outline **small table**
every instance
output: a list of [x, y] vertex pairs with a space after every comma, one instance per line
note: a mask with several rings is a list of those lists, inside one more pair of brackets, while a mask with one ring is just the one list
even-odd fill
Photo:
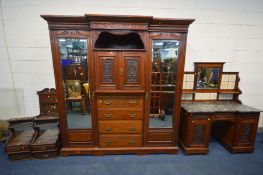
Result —
[[259, 117], [261, 111], [257, 109], [241, 104], [231, 101], [212, 101], [210, 102], [183, 102], [182, 105], [180, 124], [179, 139], [179, 143], [185, 154], [207, 154], [209, 150], [208, 148], [211, 132], [220, 143], [228, 150], [232, 153], [250, 152], [254, 152], [254, 145], [258, 124]]

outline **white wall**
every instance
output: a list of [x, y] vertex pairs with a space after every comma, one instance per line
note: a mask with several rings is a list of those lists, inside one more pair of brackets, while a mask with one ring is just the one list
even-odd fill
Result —
[[[257, 0], [163, 0], [159, 1], [147, 0], [135, 0], [131, 1], [115, 0], [62, 0], [0, 0], [2, 5], [3, 22], [0, 18], [0, 31], [0, 71], [1, 75], [0, 80], [0, 87], [10, 83], [10, 71], [7, 67], [7, 55], [5, 47], [7, 45], [9, 51], [12, 71], [15, 83], [15, 88], [22, 89], [24, 96], [25, 114], [26, 116], [38, 114], [38, 100], [36, 95], [36, 91], [48, 87], [55, 87], [53, 72], [48, 29], [45, 21], [40, 18], [39, 14], [75, 15], [83, 15], [84, 13], [109, 14], [136, 15], [149, 15], [159, 17], [182, 18], [195, 18], [196, 20], [190, 27], [187, 47], [186, 64], [186, 71], [193, 71], [193, 61], [215, 61], [226, 62], [224, 71], [239, 71], [241, 78], [240, 87], [244, 93], [239, 97], [244, 103], [258, 108], [263, 109], [263, 103], [260, 102], [263, 98], [263, 45], [263, 0]], [[7, 43], [3, 43], [3, 30], [7, 31], [6, 34]], [[262, 118], [259, 126], [263, 126]], [[4, 116], [8, 118], [12, 116]]]

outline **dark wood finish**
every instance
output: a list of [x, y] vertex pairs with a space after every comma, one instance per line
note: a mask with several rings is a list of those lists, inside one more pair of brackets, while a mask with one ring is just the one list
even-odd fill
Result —
[[[139, 154], [154, 153], [172, 153], [176, 154], [179, 150], [176, 146], [179, 122], [181, 91], [186, 45], [187, 33], [189, 25], [195, 20], [191, 19], [170, 19], [154, 18], [151, 16], [131, 16], [109, 15], [92, 15], [86, 14], [83, 16], [64, 16], [44, 15], [40, 16], [47, 21], [49, 27], [53, 62], [60, 118], [60, 128], [62, 140], [62, 155], [81, 154], [94, 154], [96, 155], [116, 153], [135, 153]], [[58, 37], [79, 38], [88, 39], [88, 60], [89, 68], [88, 72], [89, 82], [89, 88], [91, 101], [92, 125], [92, 129], [68, 129], [65, 110], [65, 99], [63, 95], [63, 83], [58, 42]], [[174, 113], [173, 128], [168, 130], [162, 129], [152, 131], [148, 130], [149, 102], [150, 87], [151, 39], [176, 39], [180, 41], [179, 55], [177, 68], [176, 93], [174, 108]], [[103, 145], [107, 139], [112, 139], [112, 144], [109, 146]], [[114, 132], [105, 133], [104, 129], [110, 126]], [[134, 138], [135, 143], [129, 143], [129, 138]], [[134, 127], [136, 131], [129, 131], [129, 127]], [[135, 36], [129, 40], [130, 35]], [[107, 41], [107, 37], [113, 39]], [[96, 43], [99, 40], [104, 41]]]
[[101, 147], [138, 147], [142, 146], [142, 140], [140, 135], [132, 135], [120, 134], [116, 134], [114, 135], [100, 135], [100, 139], [99, 144]]
[[143, 118], [143, 110], [137, 109], [136, 110], [134, 109], [127, 110], [123, 109], [117, 109], [111, 110], [113, 109], [108, 110], [108, 109], [106, 110], [98, 110], [98, 119], [101, 120], [122, 120], [120, 119], [129, 120], [139, 120]]
[[37, 92], [37, 93], [39, 97], [39, 103], [40, 111], [40, 115], [58, 115], [58, 108], [57, 103], [56, 90], [54, 88], [48, 89], [50, 88], [46, 88], [42, 90]]
[[121, 120], [118, 120], [114, 121], [99, 121], [99, 133], [105, 134], [106, 133], [137, 133], [141, 133], [142, 129], [142, 122], [140, 121], [131, 121], [127, 120], [123, 121]]
[[30, 146], [30, 145], [35, 134], [35, 132], [33, 128], [33, 119], [34, 118], [30, 117], [28, 118], [12, 119], [8, 121], [9, 123], [10, 136], [9, 137], [5, 144], [4, 149], [6, 153], [7, 153], [10, 160], [17, 160], [32, 159], [33, 157], [31, 153]]
[[185, 154], [207, 154], [209, 150], [208, 146], [211, 133], [211, 126], [213, 131], [212, 133], [223, 146], [232, 153], [254, 152], [254, 145], [256, 134], [259, 116], [259, 112], [249, 113], [239, 113], [221, 112], [219, 111], [215, 113], [189, 113], [183, 110], [182, 113], [180, 127], [180, 136], [179, 143]]

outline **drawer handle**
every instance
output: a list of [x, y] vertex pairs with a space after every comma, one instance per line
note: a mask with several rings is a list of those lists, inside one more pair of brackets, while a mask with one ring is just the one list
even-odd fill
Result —
[[50, 155], [46, 154], [42, 156], [45, 158], [48, 158], [49, 156]]
[[112, 128], [105, 128], [105, 131], [109, 132], [112, 131]]
[[44, 150], [46, 149], [46, 147], [42, 147], [39, 149]]
[[110, 140], [108, 140], [104, 142], [108, 145], [111, 145], [112, 143], [112, 141]]
[[133, 139], [130, 139], [129, 142], [131, 144], [135, 144], [137, 142]]
[[110, 119], [108, 118], [112, 118], [112, 114], [105, 114], [104, 117]]
[[107, 100], [108, 101], [104, 101], [105, 106], [106, 105], [110, 105], [111, 103], [111, 101]]
[[47, 97], [50, 98], [49, 94]]
[[129, 100], [129, 103], [132, 104], [136, 104], [138, 102], [135, 100]]
[[128, 129], [130, 130], [128, 131], [136, 131], [136, 128], [132, 127]]
[[131, 113], [129, 116], [131, 117], [129, 118], [135, 118], [136, 116], [136, 114], [135, 113]]

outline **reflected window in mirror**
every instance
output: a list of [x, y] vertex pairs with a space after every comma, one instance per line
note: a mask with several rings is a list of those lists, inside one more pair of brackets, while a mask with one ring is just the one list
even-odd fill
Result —
[[214, 67], [212, 68], [199, 67], [197, 70], [197, 81], [196, 88], [199, 89], [205, 88], [206, 89], [216, 89], [218, 88], [219, 72], [219, 68]]
[[62, 67], [63, 81], [65, 105], [67, 116], [67, 120], [68, 128], [72, 129], [76, 128], [80, 129], [83, 128], [91, 128], [92, 124], [91, 118], [90, 97], [89, 84], [88, 69], [87, 46], [87, 39], [75, 38], [59, 38], [58, 41], [60, 49], [60, 62]]
[[175, 40], [152, 40], [152, 55], [151, 76], [151, 80], [150, 101], [150, 105], [149, 128], [171, 128], [173, 121], [173, 116], [175, 93], [177, 65], [179, 45], [179, 41]]

